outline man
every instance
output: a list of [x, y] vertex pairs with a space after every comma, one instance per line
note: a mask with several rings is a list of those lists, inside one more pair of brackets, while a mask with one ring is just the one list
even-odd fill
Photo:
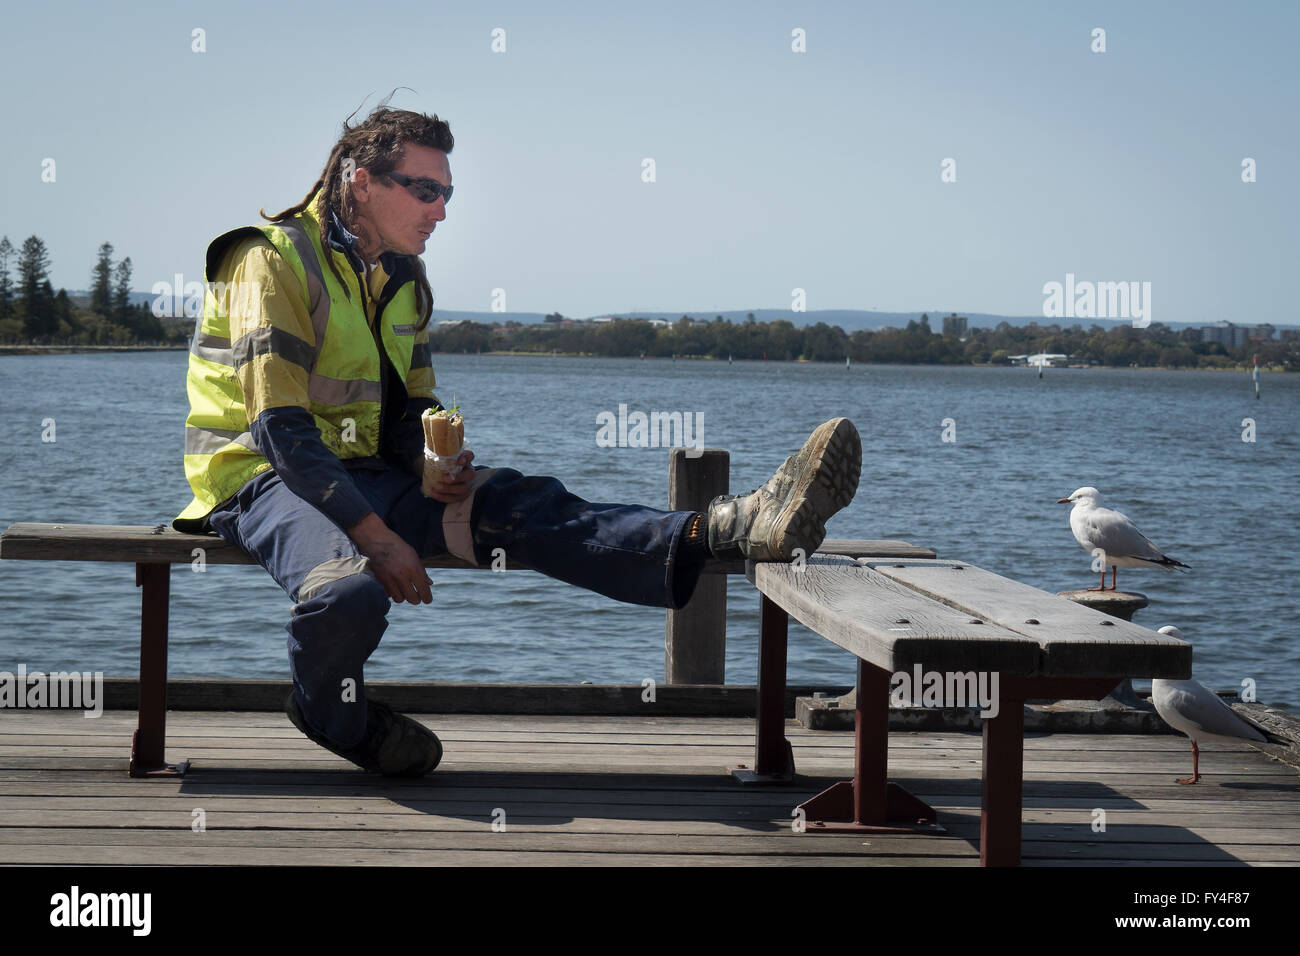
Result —
[[420, 256], [454, 192], [448, 158], [454, 143], [448, 124], [434, 116], [379, 107], [355, 127], [346, 123], [320, 178], [301, 203], [267, 219], [269, 224], [226, 232], [208, 247], [205, 274], [210, 289], [189, 359], [185, 466], [195, 498], [173, 524], [180, 531], [212, 531], [249, 553], [296, 602], [286, 628], [294, 689], [285, 706], [291, 721], [310, 739], [368, 770], [402, 777], [431, 772], [443, 754], [436, 734], [366, 697], [362, 669], [385, 629], [389, 602], [432, 603], [431, 582], [420, 559], [447, 552], [479, 565], [502, 547], [512, 562], [626, 602], [677, 609], [687, 604], [708, 556], [790, 561], [796, 547], [811, 555], [825, 535], [824, 522], [850, 501], [857, 487], [861, 454], [857, 432], [846, 418], [827, 422], [763, 487], [748, 495], [715, 498], [706, 514], [582, 501], [554, 478], [526, 476], [510, 468], [474, 468], [469, 450], [458, 459], [465, 468], [452, 478], [440, 474], [429, 496], [423, 494], [423, 410], [438, 407], [427, 332], [432, 299]]

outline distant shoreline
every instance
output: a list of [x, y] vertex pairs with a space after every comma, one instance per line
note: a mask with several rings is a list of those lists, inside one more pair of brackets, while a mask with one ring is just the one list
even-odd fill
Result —
[[[0, 345], [0, 355], [41, 354], [81, 354], [180, 351], [188, 351], [188, 344], [155, 346], [135, 345], [118, 346], [60, 345]], [[1193, 368], [1189, 367], [1171, 368], [1160, 366], [1095, 366], [1047, 367], [1054, 372], [1111, 369], [1245, 373], [1251, 372], [1251, 366]], [[576, 353], [491, 350], [474, 355], [511, 356], [545, 358], [632, 359], [638, 356], [604, 356]], [[643, 361], [689, 361], [722, 362], [722, 359], [705, 356], [644, 356]], [[966, 363], [944, 366], [940, 363], [930, 363], [938, 367], [967, 368], [1023, 368], [1031, 371], [1037, 366], [1020, 366]], [[834, 366], [838, 361], [815, 362], [805, 359], [790, 360], [799, 364]], [[915, 365], [919, 363], [864, 363], [857, 363], [863, 366]], [[435, 352], [433, 357], [466, 355], [470, 353]], [[769, 360], [751, 359], [741, 359], [733, 361], [759, 364]], [[1261, 373], [1284, 371], [1260, 366]]]
[[107, 346], [74, 345], [0, 345], [0, 355], [9, 354], [61, 354], [121, 352], [178, 351], [188, 351], [188, 344], [154, 346], [142, 345]]
[[[1111, 369], [1139, 371], [1144, 370], [1249, 373], [1253, 366], [1247, 365], [1228, 367], [1183, 367], [1175, 368], [1163, 366], [1095, 365], [1091, 366], [1047, 366], [1048, 371], [1081, 371]], [[493, 350], [474, 354], [490, 356], [515, 356], [549, 358], [637, 359], [638, 356], [603, 356], [578, 353]], [[892, 365], [909, 365], [919, 367], [982, 368], [1021, 368], [1032, 371], [1038, 366], [1019, 366], [1007, 364], [977, 363], [946, 364], [942, 363], [906, 363], [859, 362], [854, 364], [861, 366], [888, 367]], [[743, 359], [725, 360], [708, 356], [681, 356], [671, 357], [646, 355], [641, 360], [648, 361], [695, 361], [716, 362], [733, 361], [737, 363], [764, 364], [770, 360], [762, 359]], [[788, 361], [798, 364], [833, 366], [841, 363], [839, 359], [820, 362], [801, 358]], [[471, 353], [459, 352], [433, 352], [435, 362], [440, 355], [465, 356]], [[1260, 366], [1260, 373], [1282, 372], [1286, 370]]]

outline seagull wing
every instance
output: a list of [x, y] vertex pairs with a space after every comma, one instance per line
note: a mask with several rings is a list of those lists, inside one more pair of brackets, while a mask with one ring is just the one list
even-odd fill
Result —
[[1088, 533], [1093, 545], [1101, 548], [1109, 555], [1159, 562], [1166, 557], [1155, 545], [1140, 532], [1129, 518], [1121, 513], [1109, 509], [1095, 508], [1086, 517]]
[[1197, 681], [1167, 682], [1156, 708], [1163, 719], [1173, 727], [1182, 731], [1195, 740], [1220, 738], [1227, 739], [1247, 739], [1264, 742], [1266, 738], [1241, 718], [1211, 690]]

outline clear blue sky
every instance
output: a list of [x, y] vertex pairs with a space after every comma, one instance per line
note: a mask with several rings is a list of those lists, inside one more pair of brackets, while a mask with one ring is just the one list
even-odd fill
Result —
[[[0, 54], [7, 123], [0, 159], [0, 232], [17, 245], [34, 232], [50, 246], [55, 287], [86, 288], [97, 245], [106, 239], [133, 261], [137, 291], [175, 274], [200, 279], [204, 247], [215, 234], [298, 201], [316, 177], [346, 115], [404, 85], [391, 105], [439, 114], [453, 125], [455, 197], [424, 255], [440, 308], [487, 311], [493, 288], [505, 288], [509, 311], [557, 311], [576, 316], [635, 310], [790, 308], [792, 288], [806, 289], [807, 307], [1040, 314], [1046, 281], [1151, 281], [1154, 321], [1295, 321], [1297, 176], [1300, 3], [1154, 3], [592, 4], [262, 3], [19, 4], [6, 7]], [[1256, 159], [1258, 182], [1241, 183], [1242, 158]], [[957, 182], [940, 183], [940, 162], [956, 159]], [[806, 30], [807, 53], [791, 52], [792, 29]], [[1093, 28], [1105, 28], [1107, 52], [1091, 52]], [[641, 182], [642, 159], [655, 159], [657, 182]], [[191, 30], [206, 31], [206, 53], [191, 52]], [[506, 30], [506, 53], [492, 53], [492, 29]], [[40, 181], [44, 158], [56, 160], [56, 182]]]

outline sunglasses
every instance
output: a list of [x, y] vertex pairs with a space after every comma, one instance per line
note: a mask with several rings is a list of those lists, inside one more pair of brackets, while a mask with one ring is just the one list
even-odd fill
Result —
[[389, 172], [382, 174], [395, 183], [406, 188], [416, 198], [422, 202], [432, 204], [440, 197], [449, 202], [453, 191], [453, 186], [445, 186], [431, 178], [415, 178], [394, 172]]

